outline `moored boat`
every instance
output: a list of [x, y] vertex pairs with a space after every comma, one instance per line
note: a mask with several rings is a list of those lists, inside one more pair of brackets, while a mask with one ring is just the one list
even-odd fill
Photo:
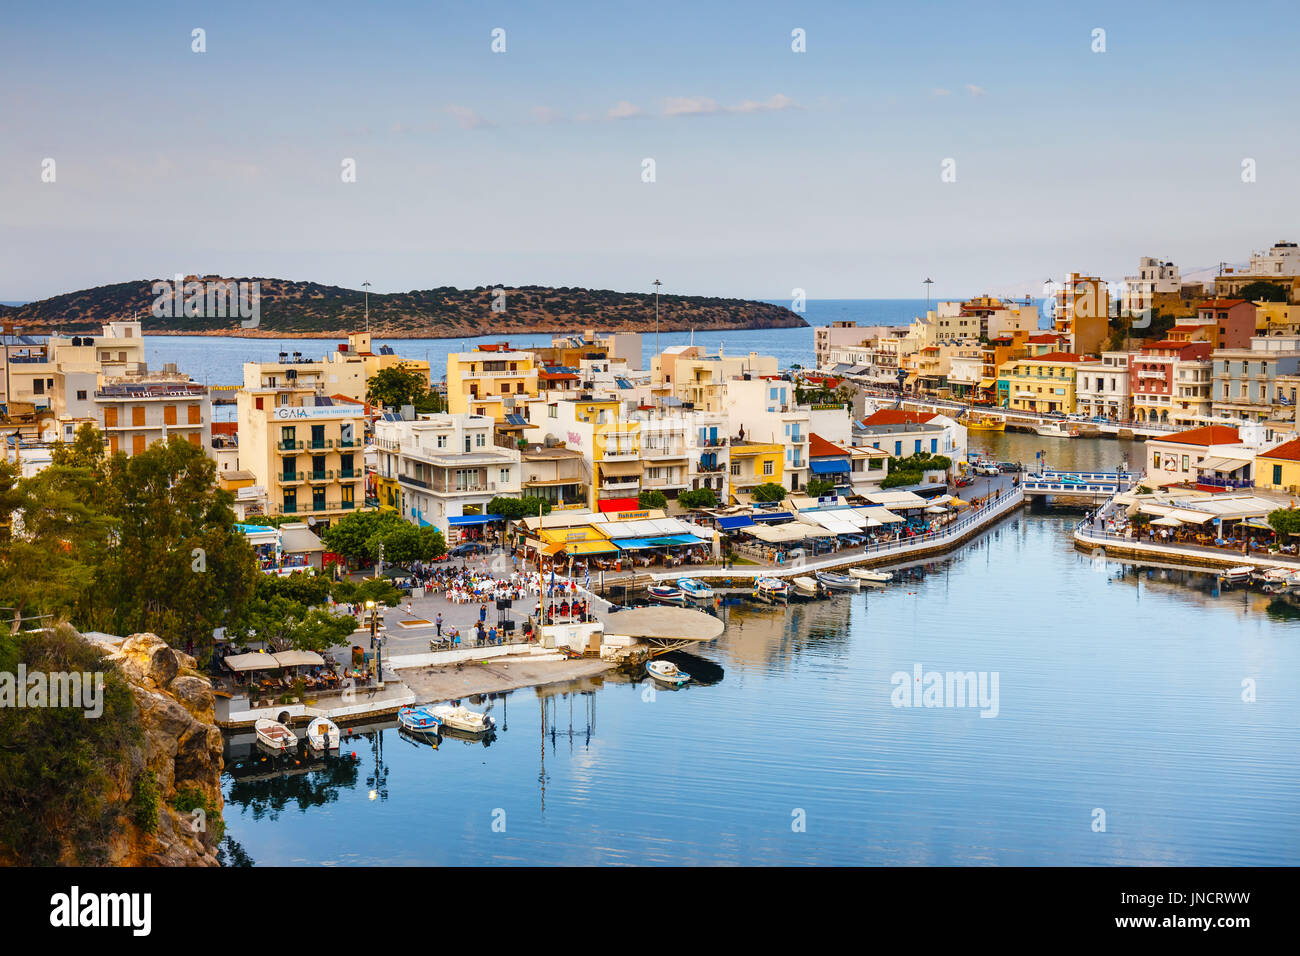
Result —
[[862, 581], [870, 583], [883, 584], [892, 580], [892, 572], [878, 571], [861, 567], [849, 568], [849, 575]]
[[296, 749], [298, 741], [296, 734], [283, 724], [267, 718], [259, 718], [255, 723], [255, 731], [258, 742], [275, 751], [280, 751]]
[[671, 686], [680, 686], [692, 680], [690, 675], [680, 670], [671, 662], [663, 660], [652, 660], [646, 664], [647, 673], [655, 679]]
[[1077, 427], [1073, 426], [1067, 426], [1060, 422], [1055, 421], [1034, 427], [1035, 433], [1043, 437], [1070, 438], [1078, 437], [1079, 431]]
[[680, 589], [667, 585], [652, 585], [647, 589], [649, 595], [652, 599], [662, 603], [681, 604], [685, 602], [685, 596]]
[[442, 723], [441, 719], [425, 706], [404, 706], [398, 710], [398, 721], [402, 728], [414, 733], [437, 734], [441, 728]]
[[849, 575], [826, 571], [818, 571], [814, 573], [819, 583], [828, 590], [847, 591], [856, 591], [861, 587], [858, 579]]
[[774, 602], [787, 600], [789, 593], [789, 585], [784, 580], [763, 577], [755, 580], [753, 590], [753, 596], [758, 599]]
[[1220, 574], [1221, 581], [1230, 584], [1241, 584], [1247, 582], [1255, 569], [1251, 566], [1239, 566], [1226, 570]]
[[986, 432], [1005, 432], [1006, 424], [1004, 419], [989, 416], [969, 417], [959, 418], [959, 423], [965, 426], [969, 431]]
[[495, 729], [495, 721], [489, 714], [472, 711], [462, 705], [443, 704], [429, 709], [431, 713], [439, 719], [445, 727], [473, 734], [485, 733]]
[[693, 600], [704, 601], [712, 600], [714, 596], [714, 590], [706, 583], [697, 579], [687, 578], [681, 578], [675, 583], [685, 596]]
[[329, 719], [325, 717], [316, 717], [308, 724], [306, 735], [309, 746], [313, 749], [319, 751], [334, 750], [340, 748], [340, 735], [339, 728]]
[[795, 592], [808, 597], [815, 597], [819, 592], [819, 586], [817, 582], [814, 578], [805, 576], [799, 576], [792, 579]]

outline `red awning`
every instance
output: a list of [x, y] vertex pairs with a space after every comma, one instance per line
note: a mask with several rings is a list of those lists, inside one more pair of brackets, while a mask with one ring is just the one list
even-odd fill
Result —
[[633, 497], [631, 498], [621, 498], [598, 500], [598, 507], [600, 512], [604, 513], [642, 510], [639, 504], [638, 498]]

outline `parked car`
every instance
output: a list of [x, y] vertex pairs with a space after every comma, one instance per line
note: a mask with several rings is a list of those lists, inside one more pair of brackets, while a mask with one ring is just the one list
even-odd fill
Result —
[[1001, 473], [998, 465], [990, 463], [981, 463], [974, 466], [973, 470], [974, 474], [984, 476], [997, 476]]
[[454, 557], [469, 556], [477, 554], [486, 554], [488, 549], [485, 545], [479, 542], [463, 542], [450, 549], [449, 554]]

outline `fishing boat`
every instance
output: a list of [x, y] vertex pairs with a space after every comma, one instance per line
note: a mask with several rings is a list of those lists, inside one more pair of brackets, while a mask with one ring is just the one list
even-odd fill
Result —
[[1255, 569], [1250, 566], [1238, 566], [1227, 570], [1220, 574], [1220, 580], [1225, 583], [1232, 585], [1246, 583]]
[[654, 660], [647, 663], [646, 670], [651, 677], [670, 686], [681, 686], [691, 680], [690, 675], [678, 669], [675, 664], [664, 660]]
[[330, 719], [323, 717], [317, 717], [310, 722], [306, 730], [306, 734], [309, 746], [314, 750], [323, 751], [339, 749], [340, 745], [340, 734], [339, 729]]
[[877, 584], [882, 584], [890, 582], [893, 576], [891, 572], [879, 571], [861, 567], [854, 567], [849, 569], [849, 574], [853, 577], [865, 582]]
[[258, 742], [275, 751], [282, 751], [296, 749], [298, 741], [297, 736], [287, 727], [283, 724], [267, 718], [259, 718], [255, 723], [256, 738]]
[[647, 589], [649, 595], [652, 599], [662, 603], [677, 604], [683, 604], [685, 601], [685, 596], [681, 590], [675, 587], [668, 585], [652, 585]]
[[826, 571], [816, 571], [815, 575], [819, 583], [828, 590], [843, 591], [855, 591], [860, 589], [860, 583], [858, 579], [849, 575]]
[[805, 576], [794, 577], [792, 581], [796, 593], [808, 597], [816, 597], [819, 592], [819, 586], [817, 582], [814, 578]]
[[714, 591], [709, 585], [702, 581], [690, 578], [681, 578], [675, 583], [685, 596], [698, 601], [708, 601], [713, 599]]
[[1079, 436], [1079, 431], [1077, 427], [1072, 426], [1066, 427], [1063, 422], [1053, 421], [1042, 425], [1035, 426], [1034, 431], [1040, 436], [1044, 437], [1067, 438], [1075, 438]]
[[959, 423], [966, 427], [968, 431], [985, 432], [1004, 432], [1006, 427], [1006, 420], [990, 416], [972, 416], [968, 415], [959, 419]]
[[756, 579], [753, 589], [753, 596], [758, 599], [772, 602], [783, 601], [788, 599], [790, 589], [788, 584], [781, 579], [763, 577]]
[[398, 720], [401, 727], [413, 733], [430, 734], [436, 734], [440, 731], [442, 723], [441, 719], [425, 706], [404, 706], [398, 710]]
[[433, 715], [439, 719], [445, 727], [461, 731], [466, 733], [477, 734], [489, 732], [495, 728], [495, 721], [490, 715], [469, 710], [462, 705], [443, 704], [429, 709]]

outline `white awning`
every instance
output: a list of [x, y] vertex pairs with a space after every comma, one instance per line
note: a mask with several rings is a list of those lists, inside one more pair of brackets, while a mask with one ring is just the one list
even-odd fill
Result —
[[281, 668], [281, 664], [274, 655], [263, 653], [249, 653], [240, 655], [233, 655], [226, 657], [224, 661], [227, 667], [233, 671], [240, 672]]
[[285, 667], [298, 666], [319, 666], [324, 664], [324, 658], [319, 654], [314, 652], [298, 650], [289, 650], [273, 655], [280, 665]]
[[1211, 471], [1222, 474], [1230, 473], [1251, 463], [1250, 459], [1243, 459], [1227, 457], [1214, 457], [1205, 459], [1202, 463], [1196, 466], [1198, 471]]

